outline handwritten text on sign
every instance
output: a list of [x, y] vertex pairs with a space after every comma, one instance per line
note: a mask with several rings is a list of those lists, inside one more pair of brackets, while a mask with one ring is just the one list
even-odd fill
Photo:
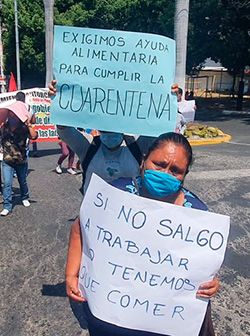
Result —
[[88, 127], [103, 130], [155, 136], [165, 132], [174, 130], [176, 121], [176, 96], [171, 94], [171, 86], [174, 80], [175, 62], [175, 44], [174, 40], [158, 35], [140, 33], [60, 26], [56, 26], [54, 38], [54, 75], [58, 82], [58, 93], [52, 104], [53, 123], [73, 126]]
[[[58, 138], [57, 131], [54, 124], [51, 123], [50, 114], [50, 108], [51, 100], [48, 94], [48, 89], [42, 88], [34, 88], [30, 89], [22, 90], [26, 96], [26, 103], [28, 104], [31, 114], [35, 114], [35, 129], [38, 133], [38, 137], [37, 140], [32, 140], [32, 142], [57, 142]], [[6, 107], [12, 103], [15, 102], [16, 98], [17, 91], [13, 92], [9, 92], [0, 94], [0, 107]]]
[[220, 267], [224, 257], [229, 229], [229, 217], [203, 211], [186, 208], [144, 198], [124, 192], [112, 187], [95, 175], [93, 175], [80, 211], [81, 228], [83, 235], [83, 254], [79, 277], [79, 287], [87, 298], [92, 313], [97, 317], [108, 322], [132, 329], [145, 330], [162, 334], [177, 336], [183, 335], [183, 329], [187, 336], [193, 336], [198, 335], [208, 303], [196, 298], [196, 291], [201, 283], [212, 278]]

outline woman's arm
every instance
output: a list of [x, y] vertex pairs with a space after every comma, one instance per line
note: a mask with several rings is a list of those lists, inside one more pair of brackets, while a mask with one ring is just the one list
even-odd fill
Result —
[[66, 280], [66, 291], [68, 296], [72, 299], [76, 301], [81, 302], [85, 301], [80, 292], [78, 288], [78, 278], [80, 267], [82, 252], [82, 242], [81, 235], [79, 218], [78, 217], [72, 225], [70, 234], [68, 250], [66, 268], [65, 274]]
[[203, 298], [210, 298], [214, 296], [218, 292], [220, 285], [220, 281], [219, 279], [215, 277], [213, 280], [206, 282], [200, 285], [198, 290], [196, 294], [200, 297]]
[[34, 129], [35, 127], [35, 121], [36, 123], [35, 115], [33, 114], [30, 119], [25, 122], [26, 126], [28, 127], [29, 135], [29, 139], [36, 140], [38, 137], [38, 132]]
[[64, 126], [57, 125], [57, 132], [60, 138], [61, 139], [76, 153], [82, 163], [84, 159], [91, 142], [93, 138], [90, 135], [90, 141], [86, 138], [88, 137], [84, 135], [75, 128], [74, 127]]
[[[79, 158], [81, 163], [84, 159], [86, 154], [91, 142], [92, 142], [93, 138], [92, 136], [88, 136], [84, 134], [84, 135], [75, 128], [73, 127], [57, 125], [57, 132], [59, 136], [74, 152]], [[56, 87], [57, 81], [56, 80], [52, 80], [49, 85], [48, 90], [49, 88], [49, 92], [48, 92], [50, 97], [55, 97], [57, 93], [57, 91]]]
[[36, 140], [38, 137], [38, 133], [35, 129], [35, 127], [34, 129], [35, 125], [27, 121], [26, 124], [27, 127], [29, 132], [29, 139]]

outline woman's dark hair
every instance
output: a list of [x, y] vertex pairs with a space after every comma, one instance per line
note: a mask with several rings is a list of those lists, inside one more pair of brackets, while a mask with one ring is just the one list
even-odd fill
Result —
[[173, 132], [169, 132], [167, 133], [161, 134], [152, 144], [149, 149], [147, 155], [146, 153], [145, 160], [146, 160], [151, 153], [152, 152], [160, 147], [164, 144], [168, 142], [171, 142], [175, 144], [183, 147], [183, 148], [186, 152], [188, 163], [187, 170], [193, 161], [193, 155], [192, 148], [189, 142], [188, 141], [182, 134]]
[[21, 91], [19, 91], [18, 93], [17, 91], [16, 97], [16, 101], [20, 101], [25, 103], [25, 93]]

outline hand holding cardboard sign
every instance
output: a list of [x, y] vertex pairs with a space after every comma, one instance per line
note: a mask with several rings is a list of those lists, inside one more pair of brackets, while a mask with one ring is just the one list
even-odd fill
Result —
[[81, 296], [81, 293], [79, 289], [78, 288], [78, 277], [76, 276], [67, 276], [66, 279], [66, 290], [67, 296], [73, 300], [79, 302], [83, 302], [87, 300]]
[[204, 298], [210, 298], [214, 296], [215, 296], [218, 291], [220, 287], [220, 281], [218, 278], [214, 278], [213, 280], [207, 282], [200, 285], [198, 290], [197, 292], [197, 296]]
[[49, 87], [49, 96], [55, 96], [56, 94], [56, 90], [57, 92], [56, 87], [57, 82], [56, 80], [52, 80], [50, 83], [48, 89]]

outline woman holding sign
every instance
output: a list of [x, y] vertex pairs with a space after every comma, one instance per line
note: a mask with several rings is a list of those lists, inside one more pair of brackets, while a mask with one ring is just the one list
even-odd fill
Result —
[[[184, 181], [192, 161], [192, 149], [185, 137], [180, 134], [170, 132], [162, 135], [158, 137], [149, 150], [142, 164], [140, 177], [136, 179], [130, 178], [122, 178], [111, 183], [118, 188], [132, 192], [144, 197], [185, 207], [191, 207], [197, 209], [206, 211], [207, 207], [197, 196], [183, 187]], [[82, 254], [82, 238], [85, 235], [81, 233], [79, 218], [72, 226], [70, 237], [67, 262], [66, 271], [66, 286], [67, 294], [70, 298], [79, 302], [86, 301], [78, 287], [78, 280]], [[160, 335], [151, 332], [134, 330], [120, 327], [100, 320], [93, 316], [87, 307], [88, 324], [90, 335], [99, 336], [107, 335], [110, 336], [120, 335], [135, 336], [153, 336]], [[219, 282], [216, 278], [205, 283], [201, 284], [196, 294], [198, 297], [208, 299], [215, 295], [219, 287]], [[211, 318], [210, 303], [207, 310], [199, 335], [200, 336], [213, 336], [214, 334]]]
[[[138, 176], [140, 169], [140, 165], [142, 161], [142, 154], [146, 152], [149, 146], [152, 142], [152, 137], [141, 136], [137, 138], [133, 136], [128, 136], [122, 133], [100, 131], [97, 137], [80, 131], [74, 127], [64, 126], [57, 125], [58, 135], [73, 151], [78, 156], [82, 166], [82, 186], [80, 190], [84, 194], [88, 186], [92, 173], [96, 174], [109, 183], [121, 177], [134, 177]], [[56, 80], [52, 80], [49, 86], [49, 95], [53, 97], [56, 95]]]

